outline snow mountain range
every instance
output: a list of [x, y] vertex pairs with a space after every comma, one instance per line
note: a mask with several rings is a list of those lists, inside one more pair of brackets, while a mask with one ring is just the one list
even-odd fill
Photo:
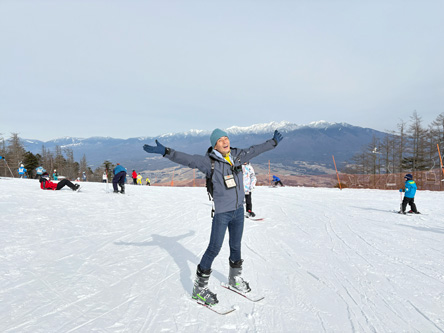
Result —
[[[275, 129], [280, 130], [285, 137], [278, 148], [261, 155], [251, 161], [257, 164], [264, 165], [268, 164], [268, 160], [295, 175], [320, 173], [318, 166], [333, 170], [332, 154], [339, 165], [349, 160], [375, 137], [383, 137], [386, 133], [368, 128], [364, 128], [344, 123], [332, 123], [324, 121], [313, 122], [307, 125], [299, 125], [285, 121], [262, 124], [257, 124], [246, 127], [233, 126], [225, 129], [229, 134], [232, 146], [242, 148], [263, 142], [271, 138]], [[41, 152], [42, 146], [53, 151], [56, 146], [63, 148], [68, 147], [73, 150], [75, 159], [80, 160], [84, 153], [92, 169], [98, 167], [106, 160], [124, 165], [127, 169], [146, 170], [160, 170], [175, 165], [169, 160], [146, 154], [142, 148], [144, 144], [153, 144], [157, 138], [163, 145], [192, 154], [204, 154], [210, 145], [209, 136], [212, 130], [199, 130], [193, 129], [187, 132], [175, 133], [169, 133], [158, 136], [151, 136], [123, 139], [105, 137], [75, 138], [71, 137], [61, 138], [44, 142], [37, 140], [25, 140], [25, 149], [35, 154]]]

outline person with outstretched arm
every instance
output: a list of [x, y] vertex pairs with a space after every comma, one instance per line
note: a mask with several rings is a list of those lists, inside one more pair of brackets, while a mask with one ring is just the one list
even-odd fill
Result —
[[146, 152], [159, 154], [176, 163], [192, 168], [196, 168], [205, 174], [207, 178], [211, 177], [214, 206], [214, 213], [209, 244], [198, 266], [192, 294], [193, 298], [208, 305], [218, 304], [217, 295], [208, 288], [212, 264], [221, 249], [227, 228], [229, 233], [229, 244], [230, 248], [228, 284], [230, 288], [246, 293], [252, 290], [247, 282], [241, 277], [243, 260], [241, 254], [241, 244], [244, 226], [244, 214], [243, 210], [244, 192], [242, 165], [260, 154], [275, 148], [284, 137], [276, 130], [272, 138], [264, 143], [252, 146], [246, 149], [231, 148], [228, 135], [225, 131], [215, 128], [210, 137], [211, 146], [205, 155], [192, 155], [166, 147], [156, 140], [156, 146], [144, 144], [143, 148]]

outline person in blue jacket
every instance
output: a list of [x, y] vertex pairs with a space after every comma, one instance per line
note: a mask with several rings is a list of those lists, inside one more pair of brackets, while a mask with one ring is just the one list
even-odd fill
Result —
[[406, 214], [406, 209], [408, 203], [412, 209], [408, 212], [411, 213], [420, 214], [417, 209], [416, 205], [414, 202], [414, 198], [417, 190], [417, 186], [411, 174], [406, 174], [404, 178], [406, 180], [405, 184], [405, 188], [398, 190], [401, 192], [405, 192], [404, 198], [401, 205], [401, 210], [398, 212], [401, 214]]
[[119, 185], [121, 189], [120, 193], [124, 194], [125, 192], [125, 183], [127, 171], [124, 167], [117, 163], [117, 164], [113, 171], [114, 176], [113, 179], [113, 185], [114, 193], [119, 193], [118, 189], [118, 185]]
[[25, 176], [25, 172], [26, 174], [27, 170], [22, 163], [19, 168], [17, 170], [20, 178], [24, 178]]
[[279, 184], [280, 186], [284, 186], [282, 182], [279, 177], [278, 177], [274, 175], [273, 176], [273, 182], [274, 184], [272, 185], [277, 186]]
[[156, 146], [144, 145], [143, 149], [149, 153], [157, 153], [174, 162], [192, 168], [197, 168], [211, 180], [212, 186], [212, 195], [214, 203], [214, 213], [209, 244], [197, 268], [192, 295], [194, 299], [209, 305], [218, 304], [217, 295], [208, 288], [208, 282], [210, 277], [212, 264], [221, 249], [226, 231], [228, 228], [230, 252], [228, 286], [244, 293], [251, 291], [249, 284], [241, 278], [243, 260], [241, 256], [241, 244], [244, 226], [244, 220], [243, 203], [245, 195], [243, 181], [242, 165], [260, 154], [275, 148], [282, 139], [282, 135], [276, 130], [272, 139], [268, 140], [262, 144], [254, 145], [246, 149], [231, 148], [227, 132], [215, 128], [210, 137], [211, 146], [205, 155], [192, 155], [165, 147], [156, 140]]
[[36, 171], [36, 179], [40, 179], [44, 172], [45, 174], [46, 170], [41, 166], [40, 166], [35, 169]]

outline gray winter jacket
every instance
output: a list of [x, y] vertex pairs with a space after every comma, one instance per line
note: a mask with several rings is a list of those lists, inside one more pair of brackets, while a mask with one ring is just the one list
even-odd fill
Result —
[[[214, 150], [209, 150], [205, 156], [201, 155], [191, 155], [168, 148], [165, 157], [176, 163], [193, 168], [197, 168], [210, 178], [212, 165], [211, 159], [215, 160], [212, 180], [213, 184], [213, 195], [215, 210], [215, 214], [222, 213], [235, 210], [242, 206], [245, 194], [244, 193], [242, 164], [261, 154], [278, 146], [275, 140], [271, 139], [262, 144], [254, 145], [247, 149], [231, 148], [231, 154], [233, 166], [228, 163], [224, 158], [215, 154]], [[233, 175], [236, 183], [236, 187], [227, 188], [223, 177], [227, 175]]]

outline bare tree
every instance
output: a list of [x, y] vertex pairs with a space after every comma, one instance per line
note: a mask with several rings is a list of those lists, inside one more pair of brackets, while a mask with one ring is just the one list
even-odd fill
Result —
[[41, 164], [45, 169], [49, 173], [51, 173], [53, 169], [54, 163], [54, 157], [52, 153], [47, 149], [46, 149], [44, 145], [42, 145], [41, 160]]
[[23, 161], [26, 152], [23, 144], [17, 133], [12, 133], [11, 137], [8, 141], [8, 145], [6, 148], [6, 158], [8, 162], [9, 165], [15, 174], [18, 175], [17, 169]]
[[413, 172], [421, 170], [425, 170], [430, 163], [426, 158], [429, 147], [427, 137], [427, 131], [422, 125], [422, 119], [415, 111], [411, 117], [412, 122], [408, 130], [409, 137], [410, 155], [403, 160], [404, 164], [404, 167], [408, 169], [409, 165], [411, 166], [411, 171]]
[[50, 171], [52, 172], [57, 169], [57, 173], [60, 175], [64, 175], [65, 171], [66, 160], [64, 156], [63, 157], [62, 149], [60, 146], [56, 145], [55, 150], [54, 166], [54, 170]]
[[65, 176], [70, 179], [74, 179], [77, 178], [79, 171], [79, 165], [74, 159], [74, 154], [72, 149], [68, 147], [64, 147], [64, 152], [66, 156], [64, 170]]

